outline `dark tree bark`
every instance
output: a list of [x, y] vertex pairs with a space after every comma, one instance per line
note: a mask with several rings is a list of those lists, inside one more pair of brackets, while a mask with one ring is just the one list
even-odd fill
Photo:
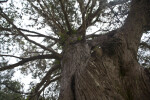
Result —
[[[61, 65], [62, 69], [61, 88], [59, 100], [149, 100], [150, 96], [150, 78], [147, 72], [144, 68], [140, 66], [137, 60], [137, 54], [138, 48], [142, 34], [146, 30], [150, 29], [149, 25], [150, 21], [150, 0], [132, 0], [130, 12], [126, 20], [124, 25], [120, 28], [107, 34], [100, 36], [93, 40], [89, 41], [81, 40], [83, 41], [78, 41], [78, 39], [73, 36], [70, 37], [65, 45]], [[74, 37], [76, 42], [72, 42], [72, 41]], [[94, 46], [98, 46], [97, 48], [93, 49]], [[80, 34], [82, 33], [77, 33]]]

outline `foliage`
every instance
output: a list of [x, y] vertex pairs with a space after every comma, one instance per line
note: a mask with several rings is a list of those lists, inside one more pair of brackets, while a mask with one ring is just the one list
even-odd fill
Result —
[[10, 74], [5, 73], [1, 73], [0, 78], [0, 100], [25, 100], [25, 98], [22, 94], [18, 93], [22, 90], [22, 85], [17, 81], [15, 81], [11, 80], [12, 74], [13, 76], [13, 71], [9, 71]]

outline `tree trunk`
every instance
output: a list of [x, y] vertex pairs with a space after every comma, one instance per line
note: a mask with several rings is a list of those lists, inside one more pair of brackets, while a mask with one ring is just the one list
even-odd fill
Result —
[[81, 43], [73, 44], [74, 45], [69, 45], [65, 48], [63, 56], [62, 65], [62, 76], [63, 76], [61, 80], [61, 88], [62, 88], [60, 96], [60, 100], [76, 100], [76, 84], [78, 84], [76, 80], [78, 79], [77, 73], [82, 73], [82, 70], [83, 72], [89, 60], [90, 56], [90, 51], [89, 47], [86, 43], [82, 42]]
[[[121, 40], [116, 42], [117, 46], [111, 44], [117, 39], [115, 38], [114, 40], [107, 42], [109, 43], [105, 43], [104, 47], [100, 48], [97, 50], [93, 51], [93, 53], [89, 54], [90, 49], [86, 43], [81, 43], [70, 46], [67, 49], [64, 53], [62, 64], [62, 75], [61, 88], [61, 92], [59, 100], [149, 100], [150, 97], [149, 92], [150, 87], [149, 80], [144, 71], [142, 67], [140, 67], [140, 66], [135, 58], [135, 55], [129, 50], [128, 49], [126, 44]], [[103, 52], [99, 53], [98, 54], [98, 50]], [[111, 50], [113, 51], [107, 51], [107, 49]]]
[[132, 0], [131, 9], [128, 17], [125, 23], [121, 28], [116, 30], [114, 36], [110, 36], [108, 33], [109, 40], [103, 42], [98, 48], [90, 50], [91, 48], [86, 41], [83, 41], [72, 44], [67, 45], [64, 50], [62, 62], [61, 64], [62, 68], [61, 88], [60, 93], [59, 100], [150, 100], [150, 78], [146, 72], [143, 67], [140, 66], [137, 60], [137, 52], [141, 37], [144, 30], [144, 26], [146, 26], [149, 20], [150, 16], [150, 9], [149, 4], [150, 6], [150, 0]]

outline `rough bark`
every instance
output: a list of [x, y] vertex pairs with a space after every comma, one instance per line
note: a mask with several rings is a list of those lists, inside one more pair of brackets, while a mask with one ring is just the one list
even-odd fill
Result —
[[[106, 34], [104, 41], [98, 40], [103, 43], [96, 43], [100, 47], [95, 50], [90, 47], [86, 41], [79, 42], [65, 46], [61, 65], [62, 67], [62, 71], [61, 88], [59, 100], [149, 100], [150, 96], [150, 79], [144, 68], [140, 66], [137, 60], [137, 53], [138, 47], [140, 43], [140, 39], [146, 27], [146, 31], [149, 21], [150, 23], [150, 0], [132, 0], [131, 9], [128, 17], [124, 25], [119, 29], [117, 29], [113, 35]], [[93, 41], [94, 43], [99, 41], [97, 40]], [[101, 39], [99, 36], [97, 39]], [[106, 39], [110, 39], [107, 42]]]
[[77, 72], [79, 73], [83, 73], [79, 71], [84, 71], [84, 70], [89, 60], [90, 56], [90, 51], [89, 47], [86, 43], [82, 42], [83, 43], [79, 43], [72, 45], [72, 44], [67, 46], [65, 49], [65, 51], [63, 55], [63, 59], [61, 64], [62, 68], [62, 76], [63, 76], [61, 80], [61, 87], [63, 87], [63, 89], [61, 91], [60, 96], [60, 100], [76, 100], [76, 81], [78, 78], [76, 74]]

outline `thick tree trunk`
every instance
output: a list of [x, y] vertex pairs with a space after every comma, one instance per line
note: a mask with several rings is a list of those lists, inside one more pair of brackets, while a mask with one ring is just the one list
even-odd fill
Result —
[[90, 56], [90, 49], [88, 45], [86, 43], [82, 42], [80, 43], [67, 45], [67, 46], [64, 51], [63, 55], [62, 64], [61, 63], [62, 68], [62, 72], [61, 87], [60, 100], [76, 100], [76, 83], [77, 85], [76, 80], [78, 79], [77, 72], [79, 73], [83, 73], [79, 71], [84, 71], [85, 68], [89, 60]]
[[103, 41], [100, 46], [100, 47], [95, 50], [91, 51], [91, 47], [85, 42], [80, 42], [73, 44], [67, 45], [64, 50], [63, 57], [61, 65], [62, 65], [62, 71], [61, 88], [59, 100], [150, 100], [150, 79], [147, 74], [144, 70], [144, 68], [140, 66], [137, 60], [137, 54], [138, 46], [140, 42], [140, 38], [144, 30], [144, 28], [149, 20], [150, 14], [145, 14], [150, 12], [150, 0], [132, 0], [131, 10], [127, 19], [125, 23], [121, 28], [116, 31], [114, 35], [108, 35], [109, 39], [108, 41]]
[[[149, 100], [150, 96], [150, 90], [149, 92], [150, 87], [149, 80], [144, 71], [142, 67], [140, 67], [137, 61], [134, 56], [130, 50], [128, 50], [127, 45], [122, 41], [124, 40], [117, 41], [117, 46], [111, 44], [115, 41], [113, 40], [108, 42], [103, 44], [108, 44], [103, 47], [98, 49], [100, 50], [99, 51], [104, 51], [100, 54], [97, 50], [95, 51], [90, 55], [88, 45], [80, 43], [72, 46], [68, 48], [64, 54], [63, 60], [62, 63], [63, 68], [62, 73], [61, 90], [60, 99], [58, 100]], [[111, 51], [107, 51], [108, 48], [109, 50], [114, 49]]]

